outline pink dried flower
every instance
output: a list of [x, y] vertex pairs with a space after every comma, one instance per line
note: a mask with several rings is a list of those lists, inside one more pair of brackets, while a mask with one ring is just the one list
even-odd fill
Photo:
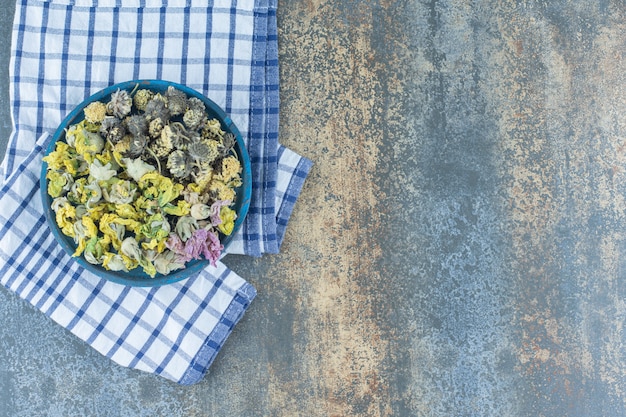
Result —
[[185, 250], [185, 245], [177, 234], [173, 233], [170, 233], [169, 237], [165, 243], [166, 247], [181, 257], [185, 262], [189, 260], [184, 258]]
[[202, 228], [196, 230], [188, 240], [186, 241], [184, 250], [186, 255], [189, 259], [200, 259], [200, 256], [203, 252], [203, 248], [206, 244], [207, 238], [207, 230]]
[[212, 266], [216, 266], [216, 263], [220, 256], [224, 246], [220, 242], [217, 233], [209, 231], [208, 234], [208, 239], [204, 247], [203, 254], [205, 258], [209, 260]]
[[211, 265], [216, 266], [216, 263], [220, 256], [224, 246], [220, 242], [217, 233], [207, 229], [202, 228], [196, 230], [184, 244], [178, 235], [172, 233], [166, 243], [166, 247], [176, 254], [178, 258], [183, 262], [187, 262], [193, 259], [201, 259], [201, 254], [206, 259], [210, 261]]

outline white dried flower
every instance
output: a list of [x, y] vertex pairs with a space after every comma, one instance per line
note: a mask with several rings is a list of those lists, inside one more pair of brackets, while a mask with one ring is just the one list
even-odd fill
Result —
[[94, 159], [94, 162], [89, 165], [89, 171], [90, 175], [94, 180], [99, 181], [106, 181], [110, 179], [118, 173], [111, 167], [111, 163], [108, 163], [103, 166], [101, 161], [97, 159]]
[[134, 159], [128, 158], [123, 158], [122, 161], [126, 166], [126, 171], [128, 174], [135, 182], [139, 182], [142, 176], [147, 173], [156, 170], [155, 167], [145, 162], [139, 158]]
[[117, 89], [117, 91], [111, 94], [111, 98], [107, 106], [107, 112], [121, 119], [130, 113], [132, 106], [132, 100], [130, 96], [126, 90]]
[[178, 219], [175, 229], [176, 232], [183, 242], [191, 237], [194, 231], [198, 229], [198, 225], [197, 221], [194, 217], [190, 216], [183, 216]]
[[142, 252], [139, 244], [134, 237], [126, 237], [122, 242], [120, 251], [128, 257], [137, 261], [140, 261], [142, 257]]
[[211, 209], [208, 205], [204, 204], [193, 204], [190, 210], [190, 214], [194, 219], [199, 220], [203, 220], [208, 218], [211, 214]]
[[175, 270], [184, 268], [185, 264], [183, 260], [174, 252], [170, 250], [165, 250], [165, 251], [157, 255], [153, 262], [157, 272], [166, 275]]

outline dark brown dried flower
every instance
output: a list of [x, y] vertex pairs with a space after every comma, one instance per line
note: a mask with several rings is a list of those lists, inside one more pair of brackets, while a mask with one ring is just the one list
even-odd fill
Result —
[[148, 134], [148, 122], [144, 116], [140, 115], [134, 115], [125, 119], [128, 132], [135, 136], [142, 136]]
[[128, 134], [127, 134], [116, 143], [115, 143], [113, 147], [113, 151], [118, 152], [123, 155], [124, 155], [128, 152], [132, 138], [132, 135]]
[[172, 86], [169, 86], [165, 95], [167, 99], [167, 105], [171, 115], [174, 116], [182, 114], [186, 111], [188, 106], [188, 102], [187, 95], [183, 92], [177, 89]]
[[205, 159], [210, 150], [207, 144], [201, 141], [196, 141], [198, 142], [193, 142], [188, 145], [187, 151], [191, 157], [197, 160]]
[[187, 150], [190, 156], [196, 160], [199, 161], [210, 164], [212, 162], [220, 155], [218, 148], [219, 144], [213, 140], [196, 140], [188, 145]]
[[151, 121], [159, 117], [163, 123], [167, 124], [170, 118], [170, 113], [166, 105], [165, 101], [161, 99], [155, 97], [147, 103], [145, 110], [145, 116], [148, 121]]
[[100, 128], [100, 133], [108, 140], [114, 144], [118, 142], [123, 138], [126, 133], [126, 130], [121, 120], [116, 117], [112, 116], [107, 116], [102, 122]]
[[236, 142], [236, 136], [231, 133], [226, 133], [223, 137], [221, 143], [219, 147], [220, 156], [226, 156], [230, 154]]
[[132, 136], [130, 142], [128, 151], [126, 152], [124, 156], [132, 158], [136, 158], [140, 157], [143, 153], [148, 143], [148, 138], [144, 135], [139, 135], [137, 136]]
[[163, 134], [163, 130], [162, 134], [157, 137], [156, 140], [152, 141], [150, 145], [150, 150], [154, 153], [157, 158], [163, 158], [167, 157], [174, 148], [169, 136]]

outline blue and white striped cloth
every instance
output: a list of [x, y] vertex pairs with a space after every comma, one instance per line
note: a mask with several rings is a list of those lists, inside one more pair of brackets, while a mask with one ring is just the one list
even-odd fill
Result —
[[124, 366], [154, 373], [184, 385], [200, 381], [224, 342], [257, 293], [253, 286], [220, 263], [185, 281], [161, 287], [148, 288], [128, 287], [108, 282], [82, 269], [58, 246], [47, 227], [38, 190], [42, 155], [50, 135], [73, 107], [95, 92], [114, 83], [134, 79], [164, 79], [184, 84], [205, 94], [225, 109], [245, 137], [253, 168], [253, 193], [249, 215], [228, 252], [254, 256], [278, 252], [293, 208], [312, 163], [278, 143], [278, 60], [275, 0], [20, 0], [16, 6], [10, 67], [10, 95], [14, 128], [2, 167], [2, 186], [0, 190], [0, 282], [107, 357]]

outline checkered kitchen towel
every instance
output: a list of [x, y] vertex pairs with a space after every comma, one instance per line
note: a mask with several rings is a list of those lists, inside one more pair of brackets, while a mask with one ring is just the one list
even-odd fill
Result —
[[229, 251], [254, 256], [278, 251], [291, 211], [312, 163], [278, 144], [278, 67], [276, 21], [276, 0], [147, 0], [21, 0], [16, 7], [10, 68], [10, 92], [14, 130], [2, 165], [3, 181], [0, 197], [0, 282], [109, 358], [122, 365], [157, 374], [181, 384], [191, 384], [200, 380], [256, 294], [254, 287], [220, 263], [194, 277], [175, 284], [152, 288], [127, 287], [103, 280], [84, 270], [58, 247], [46, 225], [38, 187], [41, 158], [50, 134], [70, 110], [92, 93], [114, 83], [134, 79], [164, 79], [184, 84], [205, 94], [223, 107], [244, 135], [251, 158], [254, 182], [249, 215]]

